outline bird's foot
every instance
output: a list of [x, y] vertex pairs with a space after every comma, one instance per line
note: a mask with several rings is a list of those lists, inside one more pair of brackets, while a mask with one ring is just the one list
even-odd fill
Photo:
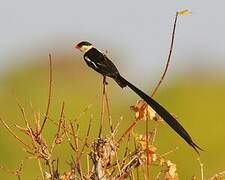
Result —
[[104, 85], [108, 85], [108, 82], [106, 80], [106, 76], [103, 76], [103, 83]]

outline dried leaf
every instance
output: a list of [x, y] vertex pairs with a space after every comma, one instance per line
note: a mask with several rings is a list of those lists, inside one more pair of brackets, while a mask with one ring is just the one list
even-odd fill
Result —
[[145, 120], [150, 119], [156, 121], [162, 121], [162, 120], [152, 108], [147, 104], [146, 103], [144, 100], [138, 100], [136, 104], [130, 107], [135, 113], [135, 118], [139, 120]]
[[172, 163], [170, 160], [166, 160], [164, 163], [165, 170], [164, 173], [164, 179], [169, 180], [178, 180], [178, 174], [176, 172], [176, 164]]

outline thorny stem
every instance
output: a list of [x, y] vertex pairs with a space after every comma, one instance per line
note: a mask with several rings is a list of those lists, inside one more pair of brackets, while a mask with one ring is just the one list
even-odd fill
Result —
[[49, 69], [50, 67], [49, 76], [49, 86], [48, 99], [46, 111], [42, 126], [41, 127], [41, 128], [38, 134], [39, 135], [41, 134], [45, 124], [48, 118], [49, 111], [51, 102], [52, 88], [52, 61], [51, 54], [49, 54]]

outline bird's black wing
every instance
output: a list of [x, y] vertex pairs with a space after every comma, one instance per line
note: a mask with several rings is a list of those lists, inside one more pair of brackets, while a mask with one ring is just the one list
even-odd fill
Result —
[[96, 49], [94, 48], [88, 51], [88, 52], [84, 54], [84, 58], [86, 62], [88, 65], [89, 66], [98, 72], [105, 76], [108, 76], [114, 78], [119, 74], [118, 70], [111, 60], [108, 59], [107, 56], [102, 53]]

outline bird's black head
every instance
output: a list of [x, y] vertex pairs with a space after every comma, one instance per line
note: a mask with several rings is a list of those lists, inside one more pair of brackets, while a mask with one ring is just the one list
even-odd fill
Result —
[[83, 42], [79, 42], [76, 46], [77, 48], [81, 48], [83, 46], [91, 46], [92, 44], [86, 41], [81, 41]]
[[85, 53], [93, 47], [92, 44], [86, 41], [81, 41], [83, 42], [80, 42], [74, 47], [80, 50], [81, 52]]

